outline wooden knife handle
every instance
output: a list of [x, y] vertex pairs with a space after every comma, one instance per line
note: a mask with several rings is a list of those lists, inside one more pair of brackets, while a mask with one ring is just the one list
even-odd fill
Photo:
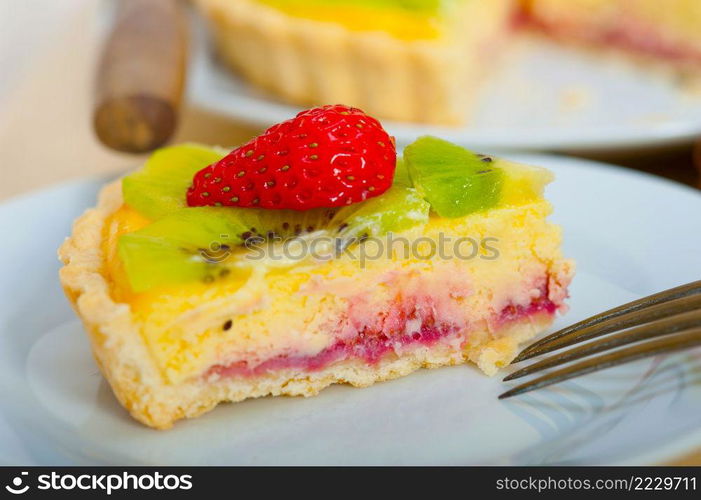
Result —
[[93, 121], [96, 134], [102, 143], [116, 150], [133, 153], [144, 153], [157, 148], [167, 142], [175, 131], [184, 85], [187, 60], [187, 27], [184, 8], [179, 0], [119, 0], [115, 24], [103, 50], [98, 69], [96, 96]]

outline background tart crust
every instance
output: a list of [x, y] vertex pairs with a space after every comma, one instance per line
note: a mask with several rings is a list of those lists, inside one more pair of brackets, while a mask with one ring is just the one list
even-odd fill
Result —
[[467, 2], [457, 17], [470, 19], [470, 29], [448, 29], [443, 38], [411, 41], [394, 38], [389, 33], [353, 31], [338, 24], [294, 17], [252, 0], [196, 0], [212, 28], [215, 43], [224, 62], [239, 72], [250, 82], [295, 104], [308, 105], [337, 102], [359, 107], [369, 114], [392, 120], [454, 125], [463, 124], [482, 77], [482, 64], [488, 57], [493, 64], [492, 48], [501, 41], [511, 19], [513, 0], [490, 0], [490, 9], [485, 9], [480, 2]]

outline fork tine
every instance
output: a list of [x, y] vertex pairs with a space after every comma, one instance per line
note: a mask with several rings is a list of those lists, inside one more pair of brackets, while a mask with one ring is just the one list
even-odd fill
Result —
[[580, 330], [583, 328], [595, 325], [607, 320], [611, 319], [658, 304], [684, 297], [701, 294], [701, 280], [667, 290], [625, 304], [601, 313], [562, 329], [544, 338], [528, 347], [515, 358], [513, 364], [532, 357], [530, 353], [542, 346], [561, 337]]
[[701, 294], [696, 294], [660, 303], [623, 314], [619, 314], [615, 316], [574, 330], [569, 328], [567, 333], [557, 332], [553, 335], [546, 338], [522, 352], [512, 363], [528, 359], [580, 342], [610, 333], [689, 311], [695, 309], [701, 308]]
[[692, 328], [701, 327], [701, 310], [696, 310], [659, 320], [590, 342], [584, 345], [570, 349], [562, 353], [555, 355], [516, 371], [505, 377], [504, 381], [514, 380], [540, 371], [547, 368], [551, 368], [572, 361], [618, 347], [642, 341], [677, 333]]
[[529, 382], [518, 386], [500, 395], [498, 399], [504, 399], [528, 392], [580, 376], [648, 357], [701, 345], [701, 328], [695, 328], [685, 332], [621, 349], [609, 354], [605, 354], [577, 363], [572, 366], [560, 369]]

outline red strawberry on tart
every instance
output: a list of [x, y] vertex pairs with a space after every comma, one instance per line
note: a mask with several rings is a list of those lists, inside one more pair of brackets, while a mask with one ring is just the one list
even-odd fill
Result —
[[222, 402], [272, 395], [313, 395], [334, 382], [363, 386], [409, 374], [416, 369], [472, 362], [489, 375], [514, 358], [518, 345], [546, 328], [563, 307], [574, 266], [560, 254], [560, 229], [546, 221], [552, 207], [543, 198], [543, 188], [553, 178], [547, 170], [480, 155], [434, 137], [420, 138], [398, 159], [393, 142], [377, 121], [357, 109], [336, 105], [306, 111], [232, 151], [192, 144], [168, 147], [153, 154], [142, 168], [103, 189], [98, 204], [76, 221], [73, 232], [61, 248], [61, 282], [87, 330], [97, 362], [121, 403], [136, 419], [155, 428], [169, 428], [177, 419], [198, 416]]
[[396, 161], [396, 153], [393, 141], [377, 120], [356, 109], [343, 106], [328, 106], [303, 112], [293, 119], [276, 125], [248, 143], [236, 149], [217, 162], [198, 172], [188, 193], [187, 199], [189, 206], [229, 206], [303, 210], [322, 207], [330, 208], [358, 203], [372, 196], [378, 196], [391, 187]]

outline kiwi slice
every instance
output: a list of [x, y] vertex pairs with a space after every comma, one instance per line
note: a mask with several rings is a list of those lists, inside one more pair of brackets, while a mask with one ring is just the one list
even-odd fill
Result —
[[401, 232], [427, 222], [430, 206], [414, 188], [396, 185], [381, 195], [359, 203], [340, 208], [322, 208], [304, 211], [284, 210], [270, 210], [228, 207], [218, 209], [239, 220], [247, 229], [243, 240], [252, 238], [262, 240], [273, 238], [280, 240], [317, 233], [322, 236], [346, 240], [350, 243], [369, 237], [381, 236], [391, 232]]
[[406, 163], [402, 157], [398, 157], [395, 170], [393, 182], [393, 186], [413, 187], [412, 181], [410, 177]]
[[404, 159], [413, 185], [430, 204], [433, 210], [441, 216], [449, 218], [461, 217], [496, 206], [500, 200], [504, 174], [491, 157], [477, 154], [454, 144], [431, 136], [425, 136], [405, 148]]
[[233, 262], [232, 256], [237, 247], [241, 246], [247, 236], [248, 226], [223, 209], [211, 207], [180, 209], [135, 232], [126, 234], [119, 238], [118, 251], [131, 286], [135, 292], [144, 292], [158, 286], [166, 286], [195, 281], [212, 282], [218, 277], [229, 276]]
[[186, 206], [186, 192], [192, 181], [194, 174], [203, 168], [219, 160], [226, 154], [226, 150], [193, 144], [182, 144], [161, 149], [152, 154], [145, 164], [143, 168], [123, 179], [122, 188], [125, 203], [149, 219], [157, 219]]
[[398, 233], [423, 224], [427, 223], [430, 206], [415, 189], [399, 185], [395, 185], [383, 194], [362, 203], [341, 208], [331, 222], [331, 229], [335, 231], [339, 238], [345, 240], [346, 245], [352, 243], [357, 240], [361, 242], [364, 238], [382, 236], [390, 232]]
[[186, 191], [195, 173], [205, 166], [217, 161], [226, 153], [222, 150], [191, 144], [164, 148], [155, 153], [139, 171], [123, 179], [123, 191], [125, 202], [140, 213], [155, 221], [142, 229], [120, 237], [118, 250], [131, 286], [135, 292], [145, 292], [154, 288], [193, 282], [211, 283], [221, 278], [250, 271], [250, 262], [246, 263], [242, 257], [251, 243], [286, 239], [315, 233], [337, 239], [337, 245], [345, 247], [371, 236], [380, 236], [389, 232], [400, 232], [428, 221], [429, 205], [411, 185], [411, 181], [404, 165], [400, 166], [393, 187], [381, 195], [360, 203], [340, 208], [322, 208], [305, 211], [273, 210], [227, 207], [186, 207]]
[[315, 231], [322, 221], [326, 226], [335, 214], [290, 212], [285, 214], [254, 209], [220, 207], [194, 207], [179, 209], [140, 230], [120, 236], [118, 251], [131, 287], [137, 293], [146, 292], [155, 288], [195, 282], [212, 283], [221, 278], [239, 276], [250, 271], [250, 265], [241, 258], [250, 245], [261, 243], [272, 238], [287, 238]]

